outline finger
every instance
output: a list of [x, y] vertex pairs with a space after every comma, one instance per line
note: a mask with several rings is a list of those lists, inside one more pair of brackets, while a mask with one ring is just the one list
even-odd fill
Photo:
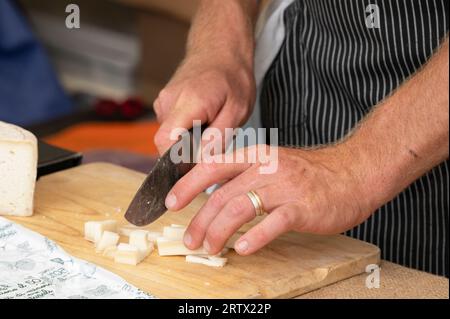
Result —
[[191, 221], [191, 222], [185, 233], [185, 245], [191, 249], [195, 249], [201, 246], [204, 240], [207, 229], [213, 221], [216, 216], [232, 198], [246, 193], [246, 187], [251, 187], [250, 184], [255, 182], [254, 174], [250, 168], [238, 175], [233, 179], [228, 181], [219, 188], [215, 190], [206, 202], [197, 213]]
[[205, 124], [206, 120], [206, 115], [199, 112], [190, 112], [184, 109], [177, 112], [172, 111], [162, 123], [160, 127], [156, 133], [154, 138], [154, 142], [157, 147], [160, 154], [164, 154], [171, 146], [177, 142], [177, 139], [171, 139], [171, 134], [174, 129], [181, 128], [188, 129], [192, 128], [194, 120], [198, 120]]
[[153, 103], [153, 109], [156, 115], [158, 122], [162, 122], [162, 117], [161, 119], [162, 113], [161, 104], [159, 98], [157, 98]]
[[164, 89], [160, 91], [158, 96], [156, 100], [154, 101], [153, 106], [155, 112], [157, 116], [158, 121], [161, 123], [166, 119], [171, 110], [175, 105], [180, 95], [181, 91], [175, 87], [169, 88], [169, 83]]
[[[230, 237], [245, 223], [252, 219], [256, 216], [256, 210], [247, 194], [248, 191], [255, 189], [263, 204], [263, 208], [266, 212], [270, 212], [281, 204], [279, 199], [282, 199], [275, 187], [269, 186], [259, 188], [254, 184], [245, 181], [254, 180], [254, 175], [246, 171], [214, 192], [208, 200], [194, 217], [186, 231], [186, 246], [192, 249], [198, 248], [203, 244], [207, 234], [211, 234], [212, 240], [208, 240], [207, 244], [215, 251], [219, 251]], [[244, 185], [240, 191], [236, 191], [237, 185]]]
[[236, 123], [235, 114], [229, 111], [227, 105], [225, 105], [210, 124], [202, 137], [202, 159], [205, 160], [205, 156], [211, 156], [223, 153], [225, 153], [229, 144], [232, 140], [233, 136], [233, 131], [237, 124]]
[[[216, 254], [220, 252], [228, 240], [241, 226], [255, 218], [255, 208], [247, 195], [243, 194], [231, 199], [215, 217], [208, 227], [199, 222], [195, 233], [193, 233], [192, 238], [193, 244], [203, 243], [203, 245], [209, 254]], [[190, 234], [190, 228], [187, 232]]]
[[166, 207], [171, 210], [176, 211], [184, 207], [192, 201], [196, 196], [198, 194], [210, 186], [227, 179], [231, 179], [238, 175], [250, 167], [252, 164], [245, 164], [221, 163], [213, 162], [211, 163], [199, 163], [176, 183], [166, 197]]
[[297, 213], [293, 205], [283, 205], [276, 209], [268, 215], [258, 224], [252, 228], [235, 242], [235, 251], [240, 255], [250, 255], [268, 244], [279, 236], [293, 229]]
[[206, 103], [194, 95], [190, 96], [183, 95], [181, 94], [178, 99], [174, 108], [170, 112], [167, 117], [161, 125], [157, 133], [156, 132], [154, 141], [161, 155], [177, 141], [169, 138], [173, 129], [180, 128], [189, 129], [193, 127], [193, 121], [196, 120], [206, 123], [210, 122], [215, 116], [214, 109], [204, 104]]

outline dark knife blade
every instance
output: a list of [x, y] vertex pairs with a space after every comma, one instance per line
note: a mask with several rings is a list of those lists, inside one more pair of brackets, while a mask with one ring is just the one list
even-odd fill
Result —
[[144, 226], [150, 224], [164, 214], [168, 210], [165, 206], [165, 199], [168, 193], [178, 180], [196, 165], [193, 160], [194, 139], [193, 128], [189, 132], [191, 152], [189, 160], [178, 163], [174, 163], [171, 158], [171, 152], [172, 148], [179, 146], [178, 143], [183, 143], [182, 139], [173, 145], [162, 157], [160, 157], [152, 170], [146, 178], [129, 206], [125, 214], [126, 220], [137, 226]]

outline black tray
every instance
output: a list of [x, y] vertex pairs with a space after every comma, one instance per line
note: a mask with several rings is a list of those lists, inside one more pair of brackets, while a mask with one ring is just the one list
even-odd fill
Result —
[[70, 151], [57, 147], [53, 146], [41, 141], [38, 141], [38, 165], [37, 178], [46, 175], [59, 171], [77, 166], [81, 164], [82, 158], [82, 154]]

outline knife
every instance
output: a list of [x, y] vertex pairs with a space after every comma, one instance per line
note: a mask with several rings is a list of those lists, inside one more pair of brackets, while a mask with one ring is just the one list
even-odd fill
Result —
[[[136, 226], [144, 226], [149, 224], [156, 220], [166, 212], [165, 199], [168, 193], [178, 180], [188, 172], [195, 166], [194, 157], [194, 151], [200, 140], [202, 132], [206, 126], [195, 127], [182, 135], [178, 142], [171, 146], [169, 150], [165, 152], [163, 156], [158, 159], [154, 167], [143, 182], [129, 206], [125, 214], [125, 219]], [[189, 146], [189, 157], [177, 163], [173, 162], [170, 154], [183, 147]]]

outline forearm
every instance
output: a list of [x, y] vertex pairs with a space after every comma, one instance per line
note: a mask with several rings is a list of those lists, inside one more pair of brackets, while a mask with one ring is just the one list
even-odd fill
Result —
[[410, 79], [371, 113], [343, 144], [348, 152], [349, 156], [356, 162], [354, 171], [362, 182], [367, 194], [371, 194], [371, 201], [373, 206], [378, 207], [391, 199], [418, 178], [447, 158], [449, 154], [449, 139], [448, 58], [448, 38], [444, 44], [425, 67]]
[[253, 32], [257, 11], [257, 0], [202, 0], [192, 24], [187, 43], [187, 57], [198, 54], [206, 55], [211, 59], [220, 61], [229, 57], [241, 59], [244, 65], [252, 66], [253, 62], [254, 42]]

